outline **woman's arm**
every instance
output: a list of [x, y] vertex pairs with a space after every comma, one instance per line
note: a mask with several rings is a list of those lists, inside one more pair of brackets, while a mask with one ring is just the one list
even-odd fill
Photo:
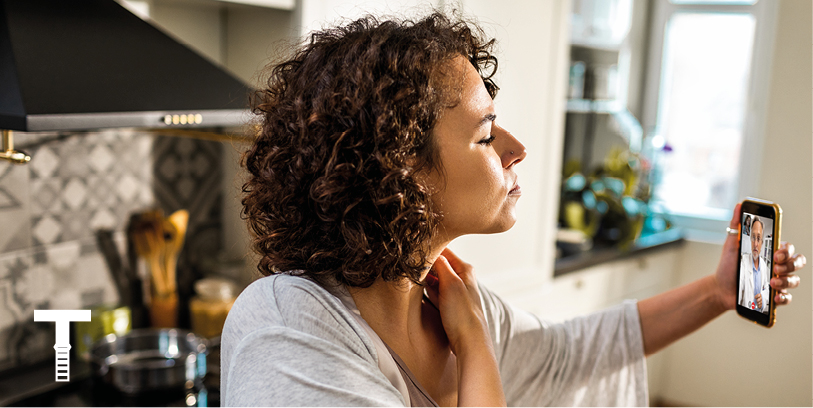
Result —
[[708, 276], [678, 288], [638, 302], [645, 354], [650, 355], [660, 350], [673, 342], [694, 331], [729, 309], [719, 301], [719, 297], [716, 293], [717, 282], [714, 276]]
[[[735, 308], [737, 299], [737, 269], [739, 261], [737, 235], [728, 235], [723, 247], [723, 252], [715, 274], [705, 277], [686, 285], [642, 301], [638, 303], [643, 337], [645, 354], [650, 355], [699, 328], [724, 312]], [[792, 300], [786, 289], [798, 287], [800, 278], [792, 273], [807, 264], [803, 254], [795, 254], [793, 245], [783, 243], [780, 248], [774, 255], [775, 264], [773, 272], [775, 276], [770, 281], [770, 286], [778, 291], [774, 301], [778, 305], [788, 304]], [[739, 203], [735, 208], [730, 228], [737, 228], [740, 215]]]
[[431, 271], [427, 278], [427, 291], [432, 301], [437, 305], [441, 315], [441, 319], [452, 350], [457, 359], [458, 381], [458, 406], [506, 406], [505, 399], [496, 358], [485, 316], [482, 309], [479, 291], [472, 266], [462, 261], [449, 249], [445, 249], [435, 262]]

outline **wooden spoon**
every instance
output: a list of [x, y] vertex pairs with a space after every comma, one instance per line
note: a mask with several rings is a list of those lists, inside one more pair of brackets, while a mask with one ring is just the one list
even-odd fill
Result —
[[187, 229], [189, 217], [189, 211], [181, 209], [170, 215], [165, 224], [165, 232], [164, 237], [166, 242], [165, 263], [168, 284], [174, 292], [176, 285], [176, 273], [178, 256], [182, 248], [184, 241]]
[[163, 234], [159, 222], [163, 217], [159, 211], [149, 211], [142, 214], [133, 235], [137, 252], [149, 263], [151, 278], [157, 294], [167, 294], [171, 292], [168, 287], [162, 259], [164, 248]]

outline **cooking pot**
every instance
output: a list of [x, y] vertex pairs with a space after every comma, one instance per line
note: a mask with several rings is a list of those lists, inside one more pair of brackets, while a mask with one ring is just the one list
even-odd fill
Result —
[[122, 336], [111, 334], [98, 341], [92, 348], [90, 361], [94, 374], [104, 382], [127, 394], [135, 395], [144, 391], [191, 388], [206, 375], [206, 356], [208, 349], [206, 340], [188, 331], [174, 328], [170, 329], [139, 329]]

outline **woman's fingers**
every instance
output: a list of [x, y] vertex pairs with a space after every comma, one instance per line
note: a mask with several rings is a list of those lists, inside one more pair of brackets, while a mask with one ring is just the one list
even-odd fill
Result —
[[784, 261], [778, 261], [774, 267], [774, 271], [777, 275], [788, 274], [793, 272], [802, 268], [806, 265], [806, 257], [801, 254], [795, 254], [788, 258]]
[[424, 286], [426, 294], [429, 299], [437, 309], [439, 303], [438, 280], [430, 271], [425, 280], [426, 285]]
[[798, 287], [800, 283], [800, 277], [796, 275], [784, 275], [786, 276], [775, 277], [771, 279], [771, 285], [773, 288], [778, 290], [791, 289]]
[[779, 249], [776, 252], [774, 256], [774, 260], [779, 263], [785, 262], [786, 260], [795, 255], [795, 246], [786, 242], [782, 242]]
[[784, 290], [783, 290], [776, 294], [774, 300], [777, 305], [785, 305], [789, 304], [792, 300], [792, 295], [788, 293]]
[[463, 261], [447, 247], [442, 252], [441, 257], [445, 258], [452, 269], [461, 279], [469, 285], [476, 281], [473, 275], [473, 266]]
[[[741, 216], [741, 203], [737, 203], [733, 211], [732, 217], [729, 223], [729, 229], [736, 231], [739, 231], [739, 227]], [[724, 243], [725, 248], [730, 252], [736, 252], [739, 240], [739, 234], [726, 234], [726, 239]]]
[[436, 260], [430, 272], [431, 275], [433, 270], [434, 272], [439, 284], [442, 280], [445, 284], [445, 282], [450, 279], [455, 280], [460, 280], [460, 278], [448, 260], [444, 255], [440, 255]]
[[741, 203], [737, 203], [733, 211], [732, 218], [729, 224], [729, 228], [734, 229], [738, 229], [739, 227], [740, 217]]
[[445, 257], [453, 269], [459, 273], [461, 269], [466, 269], [466, 267], [470, 267], [470, 265], [461, 260], [458, 256], [447, 247], [442, 251], [441, 256]]

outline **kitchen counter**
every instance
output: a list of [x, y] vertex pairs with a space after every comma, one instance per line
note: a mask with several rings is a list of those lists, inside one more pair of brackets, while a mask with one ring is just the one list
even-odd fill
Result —
[[684, 241], [682, 231], [678, 228], [673, 228], [665, 231], [640, 237], [634, 242], [632, 248], [626, 251], [622, 251], [616, 247], [595, 248], [568, 256], [555, 259], [554, 272], [554, 277], [562, 276], [568, 273], [577, 271], [595, 265], [615, 260], [637, 255], [658, 249], [662, 249], [679, 245]]

